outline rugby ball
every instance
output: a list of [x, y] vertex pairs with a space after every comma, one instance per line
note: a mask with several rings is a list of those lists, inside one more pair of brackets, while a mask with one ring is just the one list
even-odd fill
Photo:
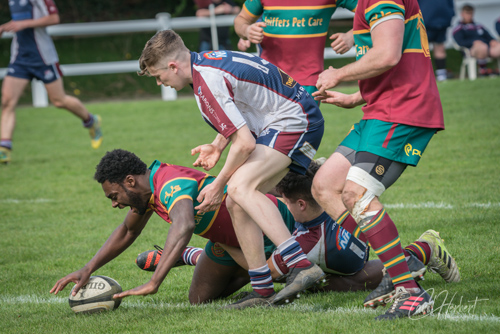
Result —
[[77, 314], [84, 313], [94, 313], [117, 309], [121, 302], [121, 299], [114, 299], [112, 298], [114, 294], [122, 292], [122, 289], [118, 282], [109, 277], [97, 275], [98, 276], [91, 276], [87, 284], [82, 287], [75, 296], [72, 295], [73, 289], [72, 290], [69, 297], [69, 304], [72, 310]]

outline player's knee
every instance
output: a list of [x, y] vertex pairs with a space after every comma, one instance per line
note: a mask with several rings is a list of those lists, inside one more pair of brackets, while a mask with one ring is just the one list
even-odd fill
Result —
[[324, 181], [319, 179], [316, 176], [313, 180], [312, 186], [311, 188], [311, 192], [315, 200], [321, 205], [321, 203], [326, 203], [331, 196], [333, 195], [331, 187], [328, 187], [328, 186]]
[[[228, 184], [227, 191], [228, 197], [230, 197], [230, 203], [228, 207], [234, 208], [235, 207], [240, 203], [245, 200], [245, 194], [249, 193], [248, 187], [245, 186], [238, 182], [231, 182]], [[227, 202], [226, 205], [228, 205]]]
[[55, 107], [60, 108], [65, 108], [66, 106], [65, 99], [63, 98], [53, 98], [52, 97], [51, 102]]
[[344, 189], [342, 192], [341, 197], [342, 201], [347, 209], [351, 212], [352, 212], [354, 206], [357, 201], [361, 198], [363, 194], [359, 194], [352, 190], [348, 189]]
[[1, 102], [2, 113], [3, 112], [7, 112], [14, 109], [16, 104], [16, 102], [11, 98], [5, 95], [2, 95]]

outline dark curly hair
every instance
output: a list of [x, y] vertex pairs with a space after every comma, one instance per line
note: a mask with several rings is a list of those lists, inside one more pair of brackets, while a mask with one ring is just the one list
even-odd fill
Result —
[[94, 177], [95, 180], [102, 184], [106, 181], [113, 183], [122, 183], [125, 179], [127, 175], [144, 175], [147, 170], [147, 165], [133, 153], [122, 149], [116, 149], [106, 153], [96, 167], [96, 171]]
[[303, 175], [290, 171], [287, 174], [278, 184], [275, 189], [281, 194], [294, 201], [300, 199], [304, 200], [313, 206], [320, 206], [313, 197], [311, 192], [312, 182], [314, 177], [320, 166], [316, 161], [312, 161], [309, 166], [305, 174]]

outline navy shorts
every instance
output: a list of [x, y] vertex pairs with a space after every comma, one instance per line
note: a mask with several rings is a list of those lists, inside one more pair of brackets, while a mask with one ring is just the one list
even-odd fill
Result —
[[428, 41], [431, 43], [444, 43], [446, 40], [447, 28], [438, 28], [440, 29], [427, 28], [426, 31], [427, 31]]
[[40, 65], [30, 65], [20, 64], [16, 62], [9, 64], [7, 74], [9, 76], [29, 80], [35, 78], [41, 81], [45, 84], [51, 83], [57, 80], [63, 76], [58, 63], [51, 64], [47, 65], [44, 64]]

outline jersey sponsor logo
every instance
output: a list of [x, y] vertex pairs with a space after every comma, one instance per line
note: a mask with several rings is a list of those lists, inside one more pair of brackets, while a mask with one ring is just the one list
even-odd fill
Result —
[[280, 69], [278, 68], [282, 81], [283, 85], [284, 85], [290, 88], [293, 88], [297, 83], [293, 78], [286, 73]]
[[208, 59], [215, 60], [220, 60], [227, 57], [227, 52], [225, 51], [210, 51], [212, 52], [208, 52], [204, 53], [204, 57]]
[[299, 150], [307, 157], [312, 160], [313, 159], [315, 154], [316, 154], [316, 150], [310, 143], [306, 142], [305, 142], [301, 148]]
[[305, 90], [302, 86], [298, 88], [298, 91], [296, 95], [295, 94], [295, 99], [298, 100], [300, 100], [305, 91]]
[[408, 156], [413, 155], [411, 156], [418, 155], [420, 158], [422, 154], [420, 150], [414, 149], [410, 143], [409, 143], [404, 146], [405, 151], [406, 155]]
[[370, 48], [369, 46], [365, 45], [360, 46], [356, 45], [355, 44], [356, 52], [356, 57], [358, 57], [364, 55]]
[[351, 233], [344, 229], [339, 229], [340, 234], [337, 234], [337, 247], [339, 250], [343, 249], [345, 250], [346, 249], [351, 236]]
[[200, 99], [200, 103], [203, 102], [202, 104], [204, 104], [207, 110], [216, 120], [218, 124], [221, 124], [221, 122], [213, 107], [212, 107], [210, 103], [204, 94], [202, 93], [201, 86], [199, 86], [198, 89], [198, 95]]
[[194, 218], [195, 220], [195, 225], [199, 225], [201, 222], [205, 213], [201, 213], [197, 212]]

